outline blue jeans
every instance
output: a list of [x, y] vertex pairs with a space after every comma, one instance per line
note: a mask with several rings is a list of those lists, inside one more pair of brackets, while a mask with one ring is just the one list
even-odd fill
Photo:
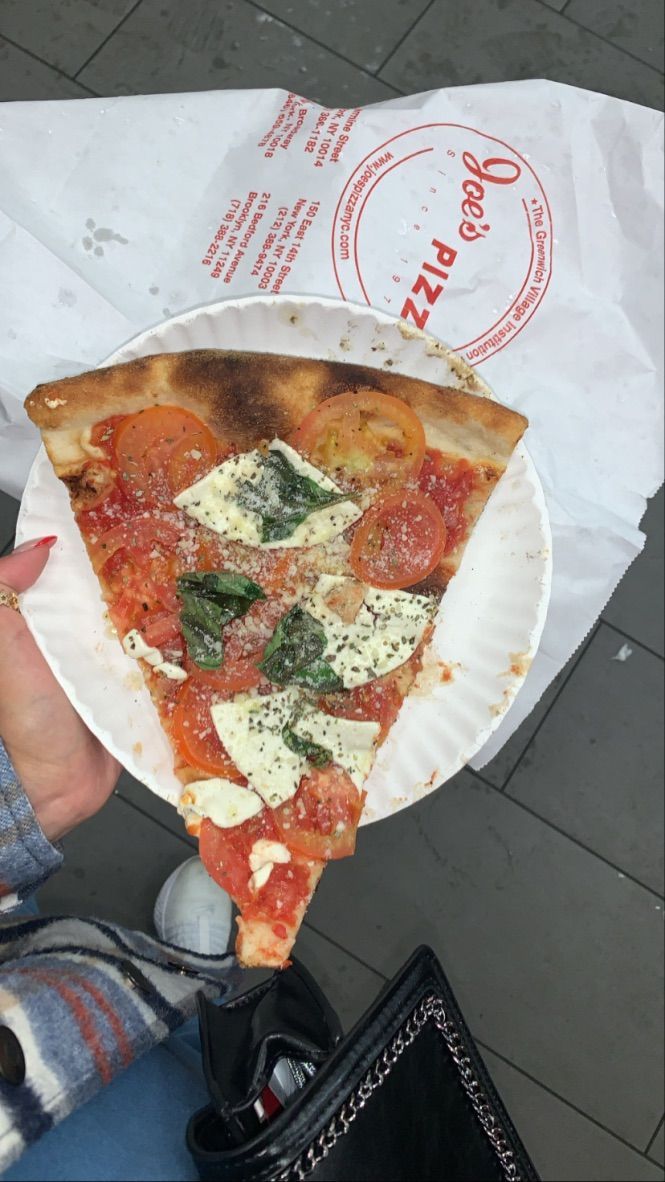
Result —
[[189, 1117], [210, 1100], [203, 1076], [197, 1018], [193, 1018], [162, 1044], [138, 1060], [87, 1103], [78, 1109], [26, 1151], [21, 1158], [2, 1175], [3, 1182], [94, 1182], [101, 1180], [155, 1180], [161, 1182], [196, 1182], [198, 1175], [185, 1144], [185, 1131]]

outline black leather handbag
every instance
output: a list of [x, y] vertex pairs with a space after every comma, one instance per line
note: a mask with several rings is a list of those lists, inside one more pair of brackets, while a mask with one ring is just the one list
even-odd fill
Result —
[[[431, 948], [420, 947], [345, 1038], [337, 1017], [309, 972], [298, 962], [248, 993], [220, 1007], [198, 997], [204, 1068], [212, 1102], [190, 1119], [186, 1140], [202, 1179], [223, 1182], [306, 1179], [336, 1182], [514, 1182], [539, 1179], [476, 1049], [442, 969]], [[275, 1099], [276, 1068], [288, 1063], [293, 1086], [280, 1105]]]

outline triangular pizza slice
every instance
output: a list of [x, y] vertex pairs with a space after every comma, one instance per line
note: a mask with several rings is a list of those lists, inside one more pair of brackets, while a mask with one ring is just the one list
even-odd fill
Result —
[[523, 416], [469, 390], [441, 387], [393, 373], [322, 360], [211, 350], [157, 355], [38, 386], [25, 402], [57, 473], [69, 488], [73, 511], [121, 643], [139, 663], [173, 750], [175, 770], [184, 787], [180, 808], [189, 832], [199, 836], [202, 861], [239, 907], [238, 956], [245, 965], [284, 965], [326, 861], [352, 854], [364, 799], [364, 784], [376, 755], [418, 673], [441, 595], [460, 563], [470, 533], [527, 425]]

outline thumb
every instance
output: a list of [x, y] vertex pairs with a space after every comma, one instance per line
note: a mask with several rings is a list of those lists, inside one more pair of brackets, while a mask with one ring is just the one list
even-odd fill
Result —
[[9, 555], [0, 559], [0, 585], [20, 593], [28, 589], [40, 576], [47, 562], [51, 548], [57, 539], [56, 536], [47, 536], [37, 539], [29, 540], [18, 547]]

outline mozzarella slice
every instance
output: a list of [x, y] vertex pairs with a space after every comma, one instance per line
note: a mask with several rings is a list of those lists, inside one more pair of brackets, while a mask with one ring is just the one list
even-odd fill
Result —
[[389, 591], [366, 587], [362, 601], [352, 622], [345, 622], [329, 602], [331, 595], [339, 602], [348, 588], [350, 598], [358, 586], [357, 580], [341, 576], [321, 575], [313, 591], [300, 605], [323, 625], [326, 635], [326, 647], [323, 656], [342, 679], [345, 688], [356, 687], [388, 673], [406, 662], [416, 649], [433, 617], [436, 605], [426, 597], [402, 591]]
[[287, 864], [291, 859], [291, 852], [283, 843], [266, 839], [258, 839], [253, 845], [249, 857], [250, 868], [253, 872], [249, 881], [250, 889], [256, 893], [266, 884], [269, 879], [275, 863]]
[[125, 636], [122, 642], [125, 652], [130, 656], [136, 659], [142, 659], [157, 671], [171, 680], [184, 681], [188, 676], [187, 672], [180, 666], [168, 661], [164, 661], [161, 651], [157, 648], [147, 645], [144, 639], [138, 630], [132, 629]]
[[306, 710], [297, 721], [292, 724], [295, 732], [301, 737], [310, 739], [331, 751], [333, 762], [347, 771], [356, 787], [360, 790], [371, 769], [374, 758], [376, 743], [380, 729], [380, 724], [370, 721], [361, 721], [335, 717], [318, 710]]
[[291, 859], [291, 853], [287, 846], [280, 842], [267, 839], [259, 839], [254, 842], [249, 855], [249, 863], [251, 871], [257, 871], [267, 864], [281, 863], [286, 865]]
[[251, 891], [257, 893], [265, 886], [269, 879], [273, 868], [273, 862], [268, 862], [262, 866], [250, 876], [248, 884]]
[[[309, 547], [330, 541], [362, 516], [362, 512], [351, 500], [317, 510], [308, 516], [289, 537], [271, 542], [261, 542], [261, 519], [259, 514], [243, 507], [238, 500], [241, 483], [259, 484], [264, 472], [261, 452], [254, 450], [230, 458], [176, 497], [175, 504], [204, 526], [230, 539], [264, 549]], [[342, 491], [330, 478], [305, 460], [287, 444], [277, 439], [270, 444], [269, 450], [280, 451], [291, 463], [299, 474], [310, 478], [326, 490], [338, 493]]]
[[182, 794], [177, 810], [185, 819], [189, 831], [196, 834], [203, 818], [207, 817], [220, 828], [230, 828], [240, 824], [259, 813], [264, 806], [260, 797], [249, 789], [221, 777], [217, 777], [190, 782]]
[[253, 697], [247, 695], [214, 704], [211, 708], [211, 717], [220, 739], [236, 766], [269, 806], [275, 807], [292, 797], [309, 766], [306, 760], [289, 749], [282, 739], [282, 731], [290, 721], [300, 697], [297, 691], [287, 690], [272, 694]]

